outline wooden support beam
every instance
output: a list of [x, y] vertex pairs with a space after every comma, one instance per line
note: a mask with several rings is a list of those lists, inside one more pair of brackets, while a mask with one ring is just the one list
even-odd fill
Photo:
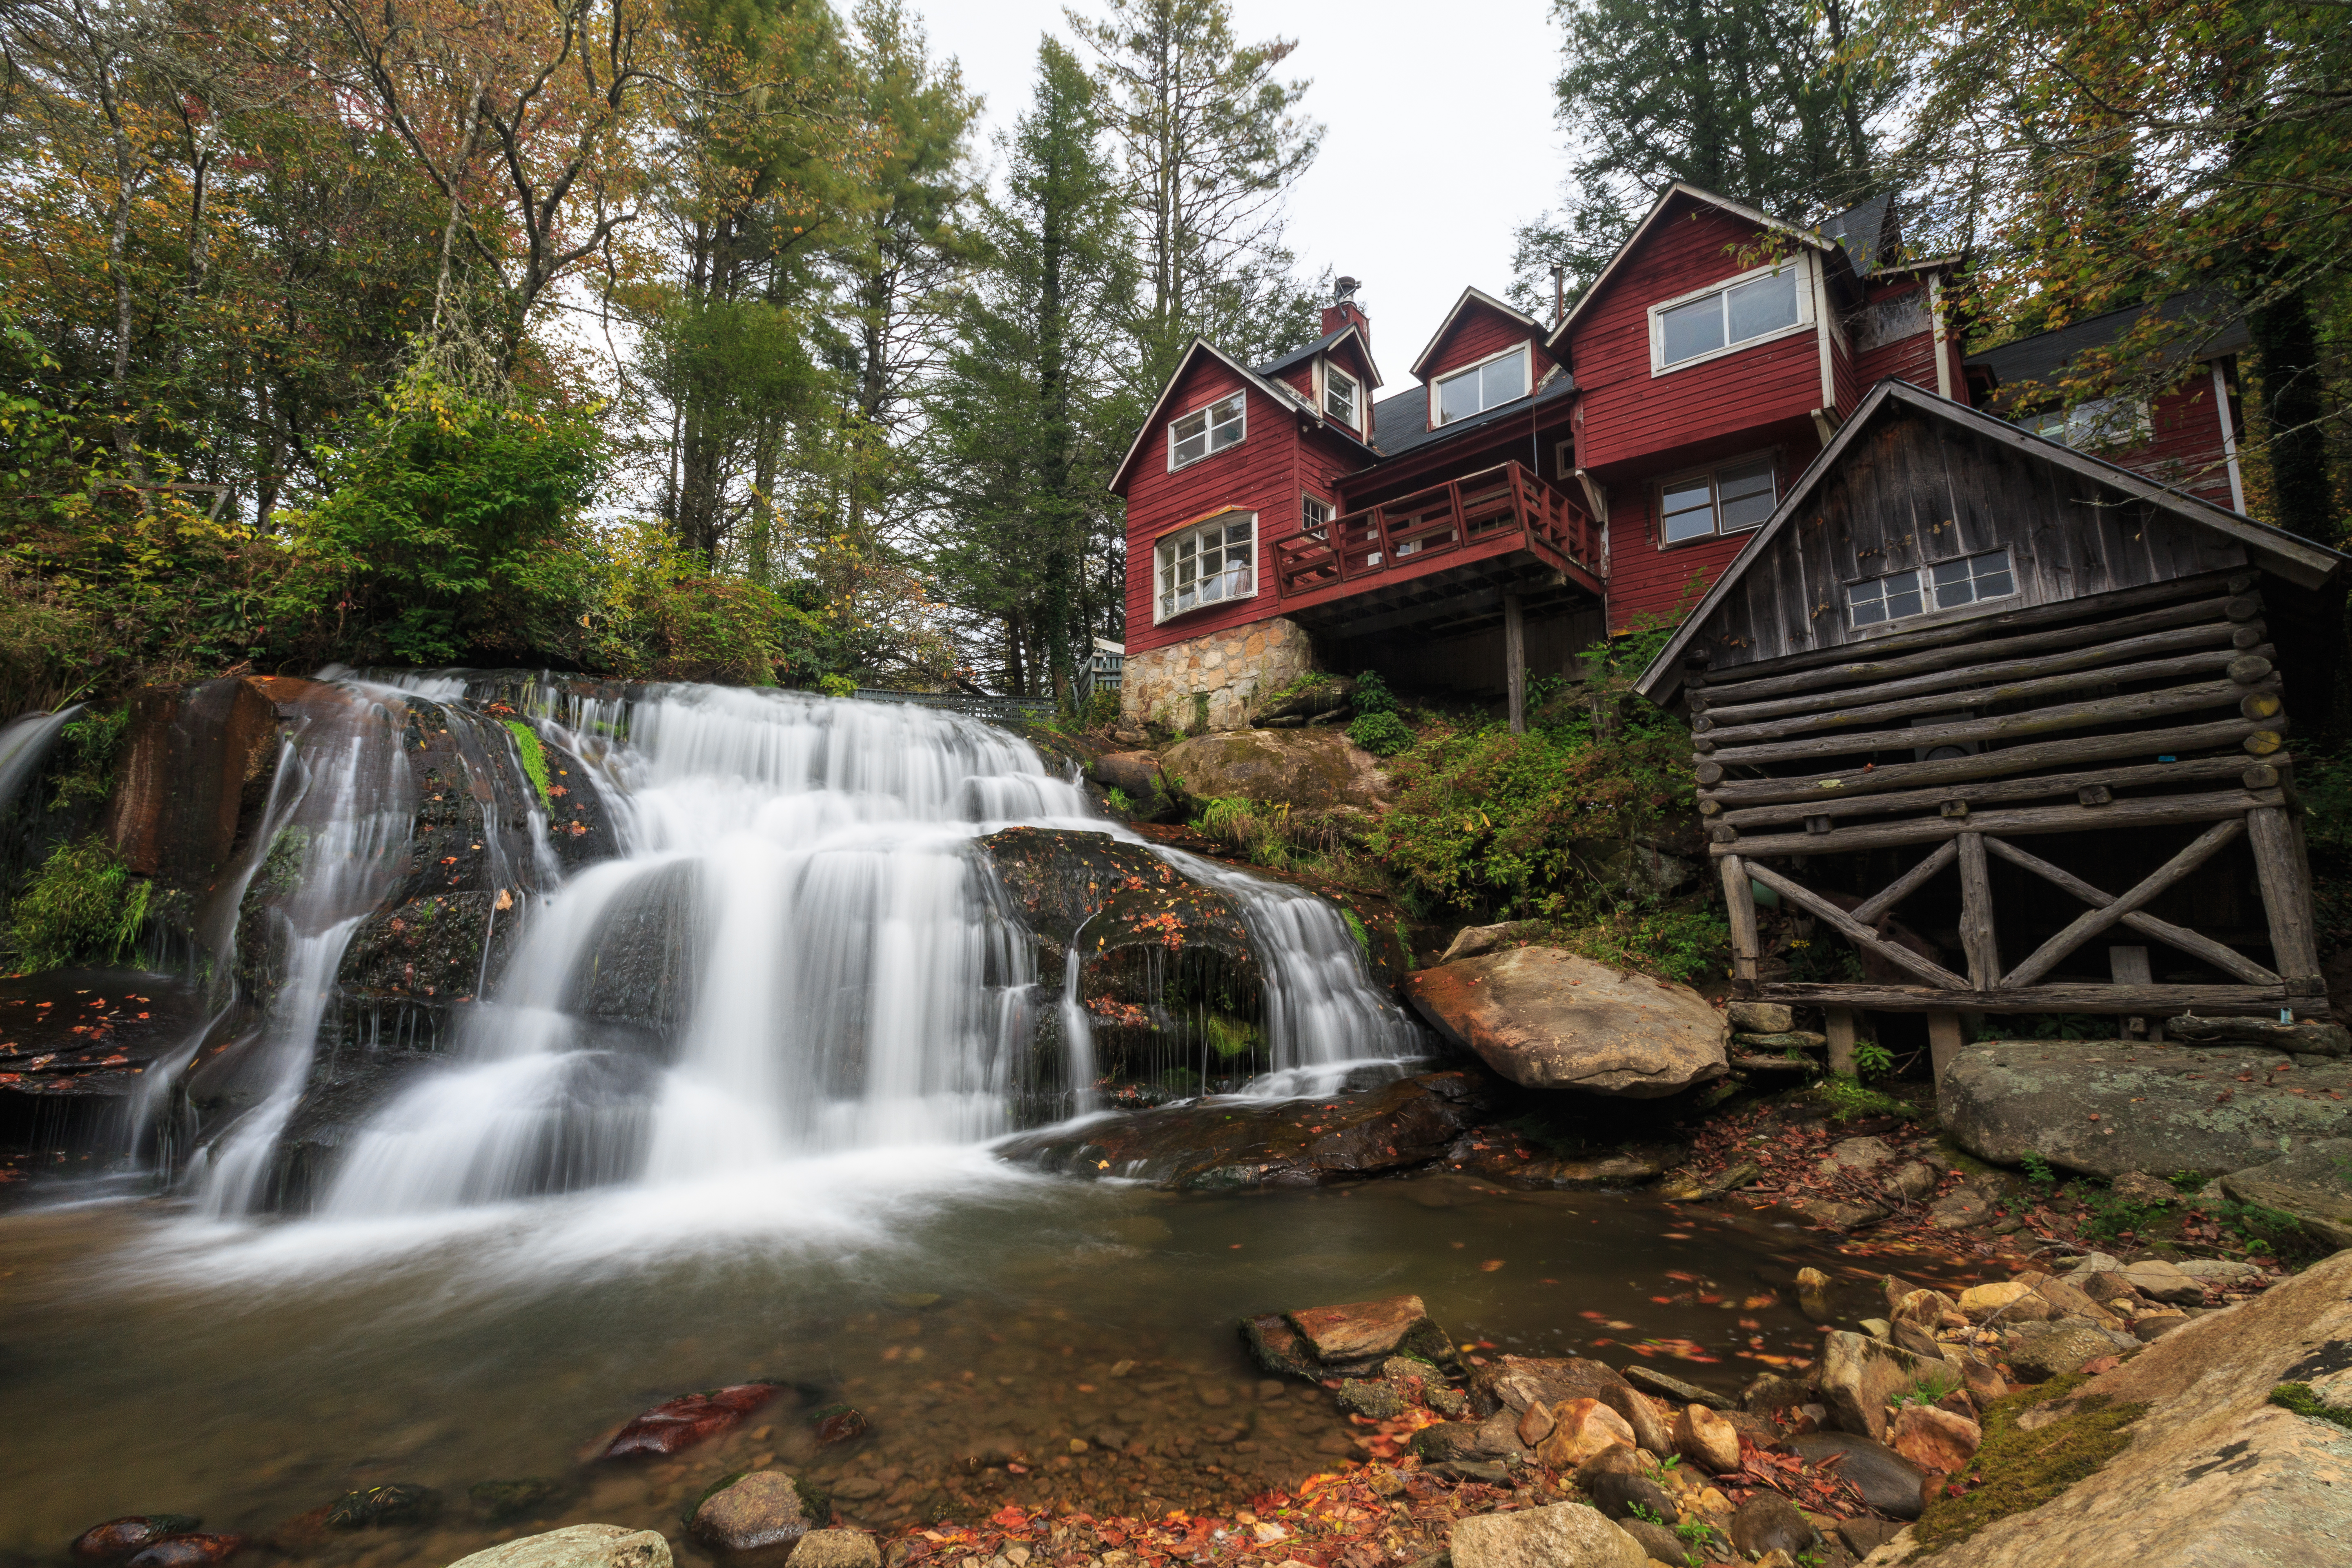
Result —
[[1845, 797], [1727, 810], [1717, 799], [1701, 797], [1701, 814], [1740, 828], [1801, 824], [1816, 816], [1881, 816], [1939, 806], [1951, 800], [1979, 810], [1989, 805], [2078, 795], [2085, 789], [2118, 790], [2145, 785], [2179, 786], [2191, 784], [2236, 780], [2251, 789], [2274, 787], [2277, 779], [2259, 780], [2248, 777], [2250, 766], [2242, 753], [2161, 763], [2134, 765]]
[[2259, 883], [2271, 932], [2273, 956], [2278, 970], [2290, 981], [2317, 977], [2321, 973], [2307, 864], [2294, 826], [2282, 808], [2266, 807], [2248, 815]]
[[2075, 948], [2154, 899], [2189, 874], [2220, 849], [2247, 832], [2243, 818], [2231, 818], [2214, 825], [2134, 888], [2101, 908], [2089, 910], [2052, 937], [2000, 981], [2000, 989], [2032, 986]]
[[1827, 1043], [1827, 1062], [1831, 1071], [1849, 1078], [1856, 1076], [1855, 1046], [1857, 1036], [1855, 1012], [1850, 1008], [1833, 1005], [1824, 1009], [1824, 1026]]
[[[2284, 984], [2283, 976], [2208, 937], [2161, 920], [2141, 910], [2125, 915], [2122, 923], [2128, 928], [2188, 953], [2255, 985]], [[2089, 905], [2103, 908], [2114, 901], [2113, 896], [2026, 850], [1996, 838], [1987, 838], [1985, 847], [1992, 853], [2042, 877]]]
[[1720, 860], [1721, 873], [1732, 936], [1735, 979], [1750, 982], [1756, 980], [1759, 944], [1754, 896], [1747, 868], [1739, 856], [1730, 855]]
[[2282, 792], [2239, 789], [2116, 801], [2105, 806], [2086, 807], [2078, 803], [1973, 813], [1965, 819], [1925, 818], [1888, 824], [1840, 827], [1827, 834], [1792, 833], [1741, 837], [1710, 847], [1713, 854], [1737, 853], [1750, 859], [1788, 855], [1836, 853], [1936, 842], [1966, 831], [2017, 836], [2188, 824], [2242, 816], [2254, 806], [2284, 805]]
[[1791, 1005], [1897, 1012], [1979, 1011], [1994, 1015], [2044, 1013], [2171, 1016], [2189, 1011], [2209, 1016], [2272, 1016], [2291, 1005], [2301, 1013], [2326, 1006], [2324, 993], [2302, 998], [2284, 985], [2168, 984], [2126, 987], [2101, 982], [2060, 983], [2008, 990], [1956, 993], [1940, 987], [1774, 982], [1755, 987], [1758, 998]]
[[1948, 1068], [1961, 1047], [1963, 1037], [1959, 1015], [1953, 1011], [1933, 1011], [1927, 1015], [1930, 1048], [1930, 1058], [1934, 1080], [1939, 1091], [1944, 1087]]
[[2000, 971], [1990, 884], [1984, 839], [1982, 832], [1968, 832], [1948, 842], [1957, 848], [1962, 894], [1960, 933], [1971, 985], [1977, 989], [1989, 989], [1998, 982]]
[[1524, 734], [1526, 684], [1524, 624], [1520, 595], [1507, 591], [1502, 595], [1504, 640], [1509, 728], [1513, 734]]
[[1893, 793], [1912, 786], [1935, 787], [1977, 780], [2001, 779], [2043, 767], [2177, 755], [2239, 746], [2264, 726], [2240, 718], [2152, 731], [2036, 742], [1939, 761], [1884, 764], [1866, 771], [1858, 767], [1794, 776], [1727, 780], [1721, 762], [1701, 758], [1696, 772], [1705, 796], [1728, 807], [1804, 802], [1811, 812], [1823, 809], [1816, 803]]
[[1721, 763], [1758, 765], [1813, 758], [1858, 757], [1879, 752], [1899, 752], [1969, 742], [2004, 741], [2106, 725], [2133, 724], [2216, 707], [2236, 706], [2244, 719], [2268, 721], [2273, 715], [2244, 710], [2276, 693], [2276, 679], [2249, 689], [2225, 679], [2067, 703], [2046, 704], [2019, 712], [1906, 728], [1759, 743], [1719, 746], [1704, 734], [1693, 740], [1694, 750]]
[[1895, 881], [1851, 911], [1852, 917], [1863, 925], [1874, 926], [1879, 919], [1954, 860], [1958, 853], [1954, 840], [1947, 840]]
[[1826, 921], [1859, 947], [1933, 984], [1957, 990], [1968, 990], [1969, 983], [1962, 977], [1895, 942], [1887, 941], [1824, 898], [1764, 866], [1745, 862], [1747, 875]]
[[[2146, 985], [2154, 983], [2147, 948], [2140, 945], [2111, 945], [2108, 950], [2111, 978], [2116, 984], [2129, 986]], [[2150, 1022], [2146, 1016], [2135, 1015], [2126, 1019], [2126, 1037], [2143, 1038], [2147, 1037]]]

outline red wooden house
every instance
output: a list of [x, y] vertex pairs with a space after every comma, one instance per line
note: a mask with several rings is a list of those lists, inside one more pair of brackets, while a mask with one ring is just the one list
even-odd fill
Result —
[[1894, 376], [1955, 400], [2018, 376], [1994, 363], [1964, 363], [1942, 308], [1945, 263], [1897, 260], [1883, 197], [1810, 231], [1686, 184], [1667, 186], [1592, 286], [1550, 326], [1469, 288], [1411, 365], [1411, 383], [1381, 397], [1369, 321], [1346, 279], [1317, 343], [1255, 367], [1196, 341], [1171, 375], [1111, 482], [1129, 505], [1125, 712], [1185, 731], [1244, 727], [1258, 699], [1312, 668], [1379, 670], [1403, 689], [1508, 694], [1516, 721], [1525, 673], [1565, 673], [1578, 649], [1649, 617], [1675, 619], [1694, 605], [1875, 382]]

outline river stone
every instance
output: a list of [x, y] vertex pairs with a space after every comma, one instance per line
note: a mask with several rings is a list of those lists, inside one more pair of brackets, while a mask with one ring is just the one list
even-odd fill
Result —
[[1645, 1551], [1652, 1561], [1673, 1564], [1676, 1568], [1686, 1568], [1688, 1549], [1673, 1531], [1663, 1525], [1635, 1519], [1618, 1521], [1619, 1527]]
[[874, 1535], [866, 1531], [849, 1529], [810, 1530], [799, 1539], [788, 1561], [789, 1568], [879, 1568], [881, 1558]]
[[1625, 1368], [1622, 1375], [1635, 1387], [1683, 1404], [1696, 1403], [1718, 1411], [1729, 1411], [1738, 1407], [1738, 1402], [1722, 1394], [1706, 1390], [1642, 1363], [1637, 1363]]
[[1386, 808], [1388, 785], [1374, 759], [1337, 729], [1318, 727], [1305, 729], [1226, 731], [1193, 736], [1162, 752], [1161, 768], [1196, 800], [1221, 797], [1289, 805], [1294, 811], [1318, 811], [1346, 807], [1372, 812]]
[[1815, 1529], [1786, 1497], [1769, 1490], [1759, 1490], [1734, 1512], [1727, 1531], [1734, 1545], [1744, 1557], [1755, 1558], [1775, 1551], [1786, 1552], [1791, 1560], [1813, 1546]]
[[1097, 757], [1087, 771], [1095, 783], [1106, 789], [1118, 788], [1130, 800], [1133, 815], [1140, 820], [1157, 820], [1175, 808], [1175, 792], [1165, 777], [1158, 757], [1150, 752], [1108, 752]]
[[[733, 1552], [751, 1552], [796, 1542], [823, 1520], [810, 1506], [794, 1479], [782, 1471], [765, 1470], [740, 1476], [708, 1492], [694, 1511], [688, 1529], [696, 1540], [714, 1551]], [[839, 1489], [846, 1492], [851, 1483], [844, 1482]]]
[[583, 1524], [511, 1541], [461, 1558], [449, 1568], [671, 1568], [672, 1557], [667, 1541], [657, 1531], [605, 1524]]
[[2352, 1138], [2339, 1137], [2309, 1140], [2273, 1161], [2228, 1174], [2221, 1179], [2225, 1193], [2243, 1202], [2259, 1204], [2294, 1215], [2305, 1229], [2336, 1248], [2352, 1247]]
[[2181, 1016], [2165, 1021], [2167, 1041], [2193, 1046], [2233, 1046], [2273, 1053], [2291, 1053], [2336, 1057], [2352, 1056], [2352, 1034], [2343, 1024], [2307, 1020], [2288, 1024], [2267, 1018]]
[[1572, 1469], [1615, 1444], [1633, 1449], [1636, 1445], [1636, 1434], [1622, 1415], [1597, 1399], [1580, 1398], [1562, 1402], [1553, 1408], [1554, 1425], [1537, 1450], [1540, 1462], [1555, 1469]]
[[1676, 1453], [1710, 1475], [1724, 1475], [1740, 1468], [1740, 1434], [1727, 1416], [1705, 1405], [1691, 1402], [1679, 1414], [1671, 1431]]
[[1540, 938], [1547, 929], [1541, 921], [1509, 921], [1488, 925], [1461, 928], [1439, 959], [1440, 963], [1448, 963], [1462, 959], [1483, 956], [1513, 945], [1521, 941]]
[[1612, 1468], [1594, 1475], [1589, 1483], [1579, 1483], [1596, 1507], [1610, 1519], [1622, 1522], [1634, 1518], [1637, 1507], [1655, 1519], [1674, 1519], [1677, 1509], [1673, 1497], [1653, 1479], [1635, 1470]]
[[2017, 1165], [2030, 1153], [2075, 1171], [2109, 1178], [2131, 1171], [2232, 1173], [2273, 1158], [2300, 1139], [2340, 1136], [2347, 1107], [2326, 1094], [2332, 1089], [2352, 1093], [2352, 1062], [2299, 1065], [2291, 1072], [2270, 1071], [2287, 1058], [2273, 1052], [2228, 1047], [2189, 1049], [2113, 1041], [2074, 1043], [2011, 1041], [1964, 1046], [1948, 1066], [1937, 1109], [1945, 1127], [1970, 1153], [1996, 1164]]
[[1782, 1004], [1734, 1000], [1726, 1005], [1725, 1014], [1729, 1026], [1736, 1030], [1759, 1034], [1781, 1034], [1794, 1030], [1795, 1019], [1793, 1009]]
[[631, 1420], [611, 1441], [599, 1457], [608, 1459], [676, 1454], [730, 1429], [774, 1397], [778, 1387], [769, 1384], [749, 1384], [690, 1394], [671, 1400]]
[[1449, 1544], [1454, 1568], [1642, 1568], [1651, 1559], [1640, 1543], [1595, 1509], [1581, 1503], [1560, 1503], [1544, 1507], [1465, 1517], [1454, 1523]]
[[2126, 1335], [2117, 1334], [2083, 1319], [2064, 1318], [2044, 1323], [2024, 1324], [2007, 1331], [2003, 1342], [2005, 1358], [2022, 1381], [2034, 1384], [2074, 1372], [2092, 1360], [2137, 1350], [2139, 1342]]
[[1824, 1335], [1817, 1376], [1821, 1394], [1834, 1423], [1841, 1430], [1875, 1439], [1884, 1437], [1887, 1428], [1886, 1408], [1895, 1394], [1913, 1385], [1926, 1371], [1948, 1374], [1951, 1369], [1927, 1360], [1893, 1343], [1848, 1331], [1837, 1331]]
[[1385, 1358], [1398, 1352], [1418, 1326], [1427, 1321], [1426, 1308], [1419, 1296], [1402, 1295], [1370, 1301], [1294, 1310], [1285, 1315], [1316, 1356], [1326, 1364], [1361, 1359]]
[[191, 1533], [200, 1529], [201, 1520], [194, 1516], [170, 1514], [123, 1516], [90, 1528], [74, 1541], [69, 1552], [78, 1563], [101, 1564], [118, 1562], [168, 1536]]
[[1720, 1079], [1727, 1072], [1724, 1018], [1688, 987], [1612, 968], [1553, 947], [1528, 946], [1424, 969], [1406, 977], [1402, 989], [1418, 1011], [1454, 1046], [1473, 1051], [1498, 1073], [1520, 1086], [1638, 1098], [1657, 1098]]
[[1508, 1354], [1472, 1373], [1469, 1393], [1481, 1407], [1500, 1406], [1519, 1413], [1537, 1404], [1554, 1407], [1564, 1400], [1596, 1398], [1620, 1415], [1633, 1432], [1636, 1446], [1661, 1458], [1674, 1452], [1668, 1426], [1654, 1405], [1618, 1372], [1601, 1363], [1582, 1358], [1527, 1358]]
[[1883, 1443], [1844, 1432], [1818, 1432], [1789, 1437], [1786, 1447], [1808, 1463], [1816, 1465], [1833, 1455], [1841, 1456], [1835, 1473], [1854, 1483], [1871, 1508], [1896, 1519], [1917, 1520], [1924, 1508], [1927, 1477], [1918, 1468]]
[[1911, 1405], [1898, 1410], [1888, 1442], [1893, 1448], [1923, 1470], [1949, 1476], [1962, 1472], [1981, 1444], [1982, 1435], [1978, 1423], [1951, 1411], [1932, 1406]]
[[164, 1536], [139, 1551], [128, 1559], [124, 1568], [214, 1568], [242, 1553], [250, 1543], [247, 1536], [231, 1533], [190, 1533]]
[[1996, 1216], [1988, 1197], [1974, 1187], [1963, 1185], [1928, 1205], [1929, 1224], [1933, 1228], [1943, 1230], [1974, 1229], [1991, 1223]]

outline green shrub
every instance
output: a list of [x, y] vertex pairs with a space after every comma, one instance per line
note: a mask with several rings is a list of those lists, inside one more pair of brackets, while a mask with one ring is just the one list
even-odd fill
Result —
[[1559, 944], [1597, 962], [1641, 971], [1688, 984], [1722, 971], [1730, 950], [1728, 921], [1712, 910], [1685, 910], [1624, 909], [1580, 921], [1566, 921], [1555, 929]]
[[58, 847], [43, 865], [10, 912], [10, 935], [21, 963], [29, 970], [50, 969], [80, 963], [105, 964], [120, 962], [134, 947], [145, 921], [151, 884], [131, 877], [110, 845], [94, 837]]
[[1353, 707], [1359, 715], [1393, 713], [1398, 706], [1393, 693], [1377, 671], [1367, 670], [1358, 677], [1352, 700]]
[[1857, 1040], [1853, 1048], [1857, 1079], [1885, 1078], [1892, 1069], [1894, 1061], [1892, 1051], [1877, 1041]]
[[1132, 800], [1121, 787], [1114, 785], [1107, 788], [1105, 792], [1106, 802], [1111, 809], [1124, 815], [1133, 814], [1134, 806]]
[[1393, 711], [1361, 712], [1351, 721], [1348, 731], [1350, 742], [1376, 756], [1391, 756], [1408, 749], [1413, 742], [1413, 733]]
[[89, 708], [81, 716], [65, 725], [59, 732], [65, 746], [66, 762], [56, 773], [57, 792], [51, 808], [68, 810], [77, 799], [102, 799], [110, 789], [116, 755], [130, 717], [129, 706], [106, 710]]
[[828, 698], [854, 698], [857, 689], [856, 681], [846, 675], [832, 673], [822, 676], [818, 682], [818, 689]]

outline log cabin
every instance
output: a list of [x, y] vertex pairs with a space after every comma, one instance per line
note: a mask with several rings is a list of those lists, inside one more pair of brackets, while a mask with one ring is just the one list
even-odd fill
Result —
[[[1805, 228], [1686, 184], [1666, 185], [1592, 285], [1549, 325], [1475, 288], [1465, 289], [1395, 389], [1383, 394], [1370, 316], [1345, 279], [1313, 344], [1255, 365], [1199, 340], [1181, 356], [1116, 472], [1111, 488], [1126, 500], [1127, 581], [1123, 713], [1183, 732], [1247, 727], [1262, 699], [1309, 669], [1379, 670], [1402, 689], [1504, 700], [1517, 727], [1528, 674], [1575, 676], [1577, 653], [1606, 636], [1679, 617], [1718, 577], [1877, 382], [1894, 377], [1948, 401], [2015, 394], [2119, 330], [2116, 321], [2045, 335], [2060, 342], [1966, 360], [1946, 315], [1947, 262], [1904, 256], [1884, 196]], [[2123, 458], [2237, 506], [2222, 347], [2153, 413], [2162, 442]], [[2105, 425], [2075, 431], [2062, 411], [2055, 433], [2106, 439]]]
[[[1854, 409], [1637, 680], [1641, 692], [1689, 716], [1700, 810], [1729, 910], [1738, 993], [1826, 1010], [1834, 1066], [1859, 1009], [1926, 1016], [1939, 1075], [1971, 1014], [2308, 1015], [2326, 1005], [2288, 741], [2293, 711], [2322, 712], [2334, 701], [2347, 557], [2205, 499], [1899, 380], [1882, 380]], [[1843, 937], [1881, 975], [1800, 980], [1764, 966], [1759, 903]], [[1924, 942], [1892, 935], [1896, 916]]]

